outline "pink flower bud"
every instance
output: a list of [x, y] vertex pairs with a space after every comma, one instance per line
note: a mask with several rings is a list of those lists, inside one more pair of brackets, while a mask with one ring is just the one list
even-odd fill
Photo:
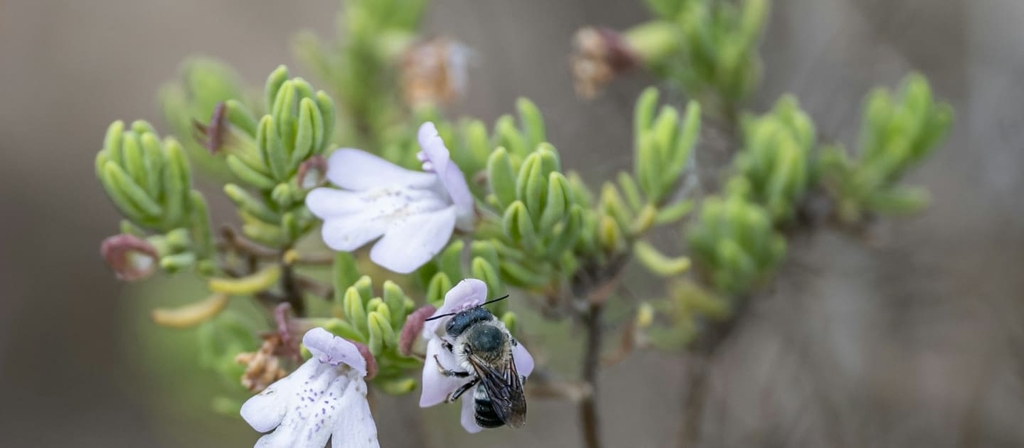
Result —
[[412, 349], [415, 342], [420, 336], [426, 319], [435, 313], [436, 309], [433, 305], [426, 305], [409, 314], [400, 333], [398, 348], [402, 355], [408, 356], [412, 353]]
[[321, 155], [314, 155], [299, 165], [296, 178], [299, 187], [305, 190], [312, 189], [321, 186], [326, 182], [327, 165], [327, 159]]
[[101, 253], [108, 265], [112, 268], [119, 279], [126, 281], [133, 281], [145, 278], [154, 272], [158, 264], [159, 256], [156, 248], [146, 241], [129, 234], [120, 234], [106, 238], [101, 245]]
[[366, 373], [365, 380], [372, 380], [376, 375], [378, 371], [378, 366], [374, 357], [367, 346], [361, 343], [352, 341], [352, 343], [358, 350], [366, 362]]

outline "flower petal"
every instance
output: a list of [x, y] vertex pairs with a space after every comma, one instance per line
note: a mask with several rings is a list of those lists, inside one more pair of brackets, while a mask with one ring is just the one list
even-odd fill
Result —
[[371, 250], [370, 257], [375, 263], [397, 273], [410, 273], [432, 259], [448, 242], [454, 229], [456, 218], [454, 207], [448, 207], [442, 209], [422, 212], [392, 221], [385, 235]]
[[513, 348], [512, 354], [518, 373], [522, 376], [527, 377], [532, 373], [535, 364], [532, 356], [521, 343], [517, 343]]
[[363, 211], [366, 207], [365, 203], [356, 192], [342, 190], [331, 188], [316, 188], [308, 193], [306, 197], [305, 203], [310, 212], [322, 219], [326, 219], [354, 214]]
[[435, 169], [446, 169], [450, 160], [450, 154], [443, 141], [440, 137], [435, 125], [431, 122], [424, 122], [418, 130], [418, 141], [422, 151], [420, 158], [422, 162], [430, 162]]
[[357, 217], [342, 217], [325, 220], [321, 233], [325, 244], [333, 250], [350, 252], [383, 235], [388, 225], [380, 220], [364, 219]]
[[319, 362], [336, 366], [344, 364], [359, 372], [360, 376], [365, 376], [367, 372], [367, 365], [365, 359], [353, 343], [329, 332], [323, 328], [318, 327], [310, 330], [303, 336], [303, 343], [306, 347]]
[[254, 429], [259, 432], [268, 432], [280, 425], [288, 409], [288, 402], [296, 393], [301, 383], [299, 378], [306, 378], [315, 373], [320, 362], [312, 359], [303, 364], [290, 375], [272, 384], [263, 391], [247, 400], [242, 406], [240, 412], [242, 418]]
[[451, 370], [462, 370], [453, 354], [443, 348], [440, 337], [433, 337], [428, 340], [426, 356], [422, 376], [422, 391], [420, 401], [420, 407], [429, 407], [444, 402], [449, 394], [469, 380], [445, 376], [439, 370], [438, 359], [441, 363], [441, 367]]
[[418, 130], [418, 138], [421, 148], [425, 167], [428, 162], [437, 174], [452, 201], [456, 206], [460, 227], [467, 230], [472, 228], [474, 216], [474, 202], [463, 173], [455, 163], [451, 161], [449, 151], [440, 137], [435, 126], [432, 122], [424, 122]]
[[475, 416], [475, 403], [473, 391], [469, 391], [462, 396], [461, 423], [464, 428], [468, 433], [473, 434], [478, 433], [484, 429], [476, 423]]
[[378, 434], [368, 402], [366, 398], [367, 388], [365, 382], [361, 379], [356, 378], [351, 380], [338, 404], [341, 417], [334, 427], [331, 439], [331, 448], [379, 448]]
[[283, 420], [274, 432], [265, 435], [257, 441], [256, 447], [280, 447], [323, 448], [340, 419], [346, 418], [340, 405], [344, 392], [352, 381], [362, 381], [357, 378], [353, 379], [348, 375], [355, 375], [355, 371], [345, 375], [339, 375], [339, 369], [311, 358], [306, 364], [314, 364], [316, 368], [312, 375], [304, 375], [298, 376], [294, 373], [283, 381], [289, 380], [298, 386], [286, 397], [287, 401], [281, 407], [285, 413]]
[[[457, 284], [450, 290], [446, 293], [443, 305], [435, 311], [431, 317], [452, 313], [456, 313], [483, 303], [487, 300], [487, 288], [486, 283], [478, 279], [464, 279]], [[438, 319], [425, 322], [424, 327], [424, 337], [430, 337], [436, 333], [437, 328], [448, 319]]]
[[413, 171], [398, 166], [386, 160], [361, 150], [348, 148], [342, 148], [331, 154], [328, 160], [327, 178], [334, 184], [343, 188], [357, 191], [396, 185], [410, 186], [424, 188], [431, 186], [437, 179], [433, 174]]

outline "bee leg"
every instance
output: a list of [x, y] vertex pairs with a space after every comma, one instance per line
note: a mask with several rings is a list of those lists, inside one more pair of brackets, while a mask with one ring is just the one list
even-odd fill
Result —
[[433, 355], [437, 364], [439, 372], [443, 375], [448, 377], [465, 378], [471, 375], [467, 372], [463, 372], [452, 370], [447, 369], [442, 366], [437, 355]]
[[479, 378], [474, 378], [474, 379], [464, 384], [457, 389], [453, 392], [447, 397], [447, 402], [453, 402], [457, 400], [466, 392], [473, 388], [479, 382]]
[[450, 342], [446, 340], [442, 340], [442, 347], [446, 350], [450, 352], [453, 352], [453, 346]]

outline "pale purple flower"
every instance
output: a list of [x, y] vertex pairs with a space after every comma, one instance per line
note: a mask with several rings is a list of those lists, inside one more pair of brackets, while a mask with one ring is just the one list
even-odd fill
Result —
[[[464, 370], [468, 367], [459, 363], [454, 354], [442, 348], [442, 340], [448, 338], [443, 334], [445, 325], [451, 317], [425, 322], [423, 328], [423, 336], [427, 341], [427, 350], [422, 379], [422, 392], [420, 402], [420, 407], [430, 407], [446, 401], [447, 397], [462, 385], [468, 382], [466, 378], [447, 377], [440, 373], [435, 356], [446, 369]], [[460, 282], [447, 293], [443, 305], [434, 312], [433, 316], [462, 311], [483, 304], [487, 299], [487, 287], [483, 281], [476, 279], [467, 279]], [[475, 423], [473, 393], [467, 392], [461, 396], [462, 404], [461, 423], [467, 432], [475, 433], [484, 429]], [[534, 368], [534, 360], [522, 344], [515, 344], [512, 353], [518, 372], [521, 376], [528, 377]]]
[[257, 441], [255, 447], [282, 447], [323, 448], [330, 438], [332, 448], [378, 448], [377, 431], [366, 397], [367, 389], [364, 379], [367, 373], [367, 361], [354, 344], [321, 328], [315, 328], [304, 334], [303, 343], [312, 354], [311, 358], [288, 376], [274, 383], [262, 392], [246, 401], [241, 408], [241, 417], [258, 432], [268, 432]]
[[341, 189], [319, 188], [307, 194], [306, 205], [313, 214], [324, 220], [322, 235], [325, 243], [335, 251], [352, 251], [379, 238], [369, 254], [372, 261], [399, 274], [412, 272], [434, 257], [447, 244], [456, 226], [464, 230], [471, 230], [475, 221], [474, 203], [463, 174], [452, 160], [433, 123], [427, 122], [420, 127], [418, 134], [423, 172], [408, 170], [362, 150], [345, 148], [335, 151], [328, 159], [327, 178]]

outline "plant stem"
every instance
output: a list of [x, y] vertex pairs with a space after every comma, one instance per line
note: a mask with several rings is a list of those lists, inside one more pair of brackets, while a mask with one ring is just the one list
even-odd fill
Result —
[[600, 427], [597, 411], [597, 376], [600, 365], [600, 360], [602, 340], [602, 330], [601, 317], [603, 313], [603, 303], [591, 302], [585, 320], [586, 337], [584, 358], [582, 365], [581, 379], [590, 389], [592, 393], [582, 398], [579, 404], [579, 410], [584, 441], [584, 446], [588, 448], [601, 448], [601, 443], [599, 431]]
[[291, 265], [282, 264], [282, 269], [281, 286], [284, 293], [284, 298], [286, 302], [290, 304], [293, 311], [297, 317], [301, 317], [305, 316], [305, 305], [302, 293], [298, 285], [294, 271]]
[[736, 305], [732, 316], [724, 320], [710, 322], [703, 334], [696, 340], [691, 348], [692, 355], [689, 361], [685, 390], [683, 422], [680, 426], [680, 448], [689, 448], [697, 445], [700, 440], [700, 432], [703, 420], [704, 409], [709, 390], [707, 382], [712, 363], [724, 342], [733, 334], [740, 323], [749, 313], [749, 304], [755, 299], [748, 295], [736, 298]]

